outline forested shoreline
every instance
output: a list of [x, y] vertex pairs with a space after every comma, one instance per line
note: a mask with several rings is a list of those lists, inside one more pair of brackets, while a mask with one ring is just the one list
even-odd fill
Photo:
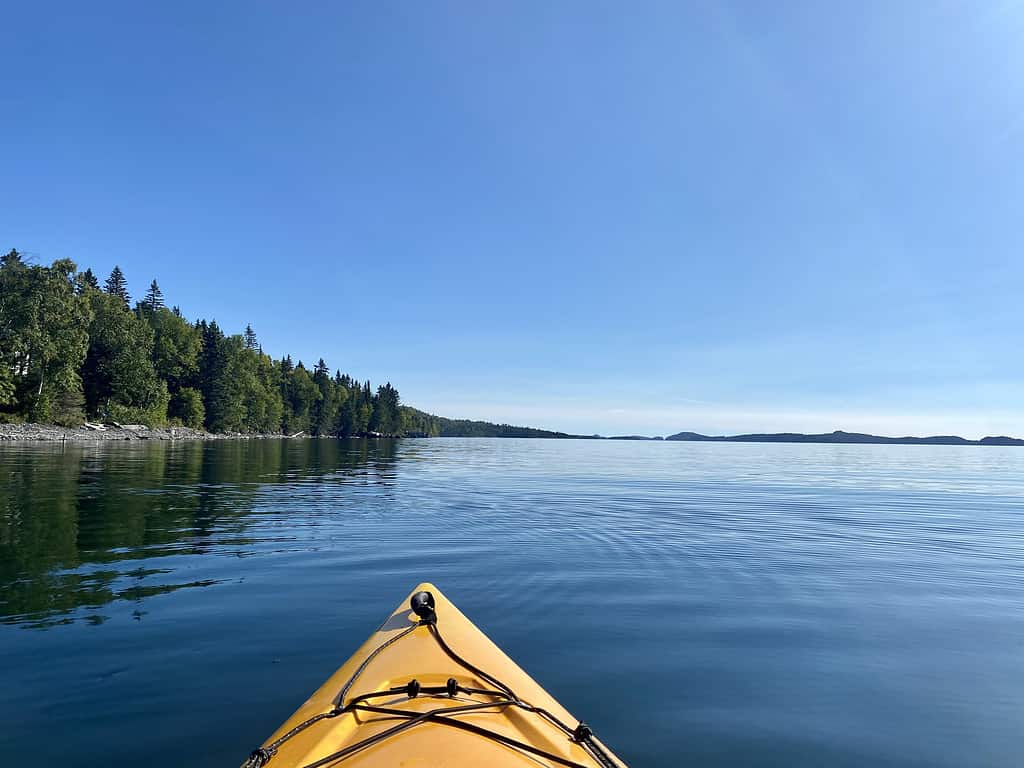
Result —
[[437, 437], [576, 437], [562, 432], [440, 417], [401, 404], [398, 390], [389, 382], [379, 386], [329, 367], [322, 357], [311, 368], [287, 354], [277, 359], [265, 353], [252, 326], [237, 334], [227, 333], [213, 320], [188, 321], [177, 306], [168, 307], [156, 278], [133, 307], [125, 275], [116, 265], [102, 285], [89, 267], [81, 272], [72, 260], [60, 259], [47, 266], [31, 263], [15, 249], [0, 258], [0, 423], [30, 423], [77, 427], [88, 421], [143, 424], [149, 427], [185, 427], [212, 433], [271, 434], [351, 437], [366, 435]]
[[116, 266], [102, 286], [90, 268], [80, 272], [73, 261], [61, 258], [48, 267], [30, 263], [14, 249], [0, 258], [0, 421], [49, 423], [73, 428], [88, 420], [144, 424], [148, 426], [182, 426], [214, 432], [355, 436], [367, 434], [402, 435], [405, 431], [399, 393], [389, 382], [377, 387], [336, 370], [332, 373], [322, 358], [310, 368], [286, 355], [276, 360], [264, 352], [252, 327], [239, 334], [225, 333], [214, 320], [188, 321], [177, 307], [168, 307], [155, 278], [142, 298], [132, 306], [125, 275]]

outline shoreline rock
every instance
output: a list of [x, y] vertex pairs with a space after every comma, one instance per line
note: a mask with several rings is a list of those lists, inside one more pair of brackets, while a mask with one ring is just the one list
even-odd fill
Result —
[[160, 440], [169, 441], [179, 440], [268, 439], [287, 439], [287, 435], [266, 434], [212, 433], [185, 427], [171, 427], [149, 428], [132, 425], [125, 427], [104, 426], [102, 430], [91, 427], [63, 427], [52, 425], [29, 423], [21, 424], [0, 424], [0, 441], [89, 442]]

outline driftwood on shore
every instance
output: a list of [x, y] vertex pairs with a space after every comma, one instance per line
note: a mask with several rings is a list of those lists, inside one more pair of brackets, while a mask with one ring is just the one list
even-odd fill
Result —
[[150, 429], [148, 426], [141, 424], [122, 424], [112, 421], [107, 423], [107, 426], [113, 427], [117, 429], [126, 430], [136, 432], [148, 431]]

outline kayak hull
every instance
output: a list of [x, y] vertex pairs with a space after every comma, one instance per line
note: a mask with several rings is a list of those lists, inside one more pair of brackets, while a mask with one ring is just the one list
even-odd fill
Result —
[[[566, 733], [565, 725], [574, 730], [580, 722], [513, 661], [433, 585], [424, 582], [409, 595], [428, 592], [433, 596], [437, 624], [422, 623], [407, 599], [353, 655], [265, 742], [267, 765], [278, 768], [318, 765], [454, 768], [485, 765], [489, 768], [516, 768], [520, 766], [625, 766], [595, 739], [581, 740]], [[514, 693], [514, 706], [495, 683]], [[337, 712], [348, 703], [354, 708]]]

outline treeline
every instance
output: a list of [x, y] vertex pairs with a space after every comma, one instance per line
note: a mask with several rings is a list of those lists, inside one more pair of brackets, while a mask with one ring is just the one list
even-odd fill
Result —
[[532, 438], [580, 438], [584, 436], [527, 427], [523, 427], [479, 421], [446, 418], [433, 415], [408, 406], [401, 406], [402, 419], [406, 432], [409, 436], [428, 437], [509, 437]]
[[264, 353], [251, 326], [242, 334], [228, 335], [213, 321], [188, 322], [177, 307], [168, 308], [155, 279], [144, 296], [132, 307], [125, 277], [117, 266], [102, 286], [89, 268], [80, 273], [74, 262], [62, 258], [48, 267], [27, 263], [15, 249], [0, 258], [0, 420], [25, 420], [73, 426], [88, 420], [184, 426], [218, 432], [270, 433], [350, 436], [371, 433], [397, 435], [405, 432], [398, 391], [389, 383], [372, 389], [370, 383], [330, 369], [322, 358], [310, 369], [286, 356], [277, 360]]

